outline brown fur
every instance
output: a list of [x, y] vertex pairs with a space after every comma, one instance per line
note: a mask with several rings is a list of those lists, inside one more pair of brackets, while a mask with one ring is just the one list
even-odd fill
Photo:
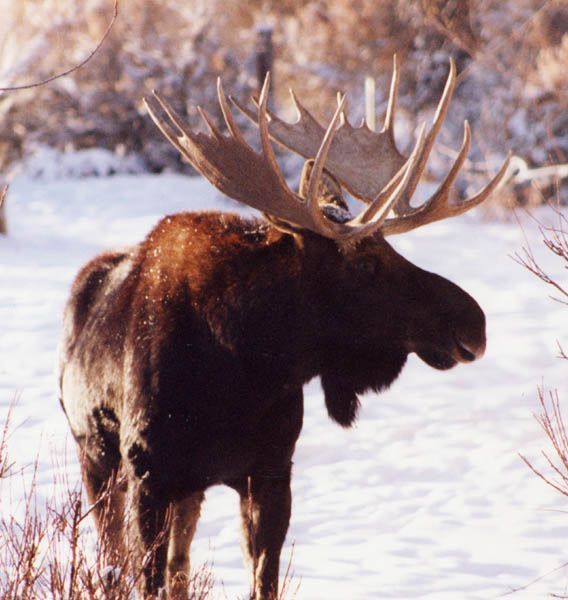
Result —
[[[84, 476], [92, 501], [119, 469], [127, 475], [128, 532], [140, 562], [165, 524], [169, 506], [173, 504], [169, 561], [167, 539], [153, 550], [153, 560], [146, 570], [142, 591], [150, 596], [163, 586], [176, 591], [186, 576], [188, 546], [194, 530], [203, 491], [213, 484], [228, 484], [240, 493], [245, 553], [254, 563], [256, 599], [277, 592], [279, 558], [291, 512], [290, 479], [294, 446], [302, 428], [303, 408], [302, 386], [314, 377], [321, 376], [328, 415], [345, 428], [356, 419], [360, 395], [367, 390], [384, 391], [399, 374], [409, 352], [415, 352], [431, 365], [442, 370], [473, 358], [458, 343], [479, 350], [485, 345], [485, 317], [476, 302], [457, 286], [406, 261], [379, 234], [343, 251], [332, 241], [305, 232], [301, 241], [262, 222], [213, 212], [180, 214], [163, 219], [141, 244], [128, 251], [102, 254], [84, 267], [75, 281], [65, 315], [60, 394], [74, 436], [84, 456]], [[114, 518], [111, 536], [122, 537]]]

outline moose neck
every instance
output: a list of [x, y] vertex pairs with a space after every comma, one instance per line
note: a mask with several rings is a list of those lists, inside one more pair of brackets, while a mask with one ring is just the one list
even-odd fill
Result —
[[361, 327], [362, 315], [355, 315], [357, 323], [353, 323], [351, 298], [345, 296], [345, 271], [344, 256], [335, 242], [307, 232], [300, 240], [285, 234], [276, 234], [272, 243], [272, 260], [265, 266], [271, 277], [261, 289], [250, 289], [255, 296], [255, 313], [243, 312], [251, 321], [238, 329], [248, 332], [255, 330], [255, 346], [245, 349], [254, 365], [262, 364], [275, 372], [272, 376], [285, 375], [303, 384], [314, 376], [321, 375], [333, 387], [349, 388], [352, 394], [361, 393], [368, 389], [380, 390], [389, 385], [399, 373], [406, 360], [406, 353], [392, 349], [386, 330], [384, 339], [369, 340], [357, 335], [357, 329]]
[[[309, 299], [304, 318], [307, 324], [306, 331], [310, 331], [312, 350], [314, 374], [320, 375], [329, 417], [346, 428], [354, 422], [359, 406], [358, 396], [369, 390], [378, 392], [384, 390], [397, 378], [406, 362], [407, 352], [397, 342], [398, 337], [393, 327], [394, 319], [389, 319], [386, 308], [380, 315], [367, 315], [357, 310], [356, 296], [357, 292], [356, 285], [352, 280], [353, 274], [348, 271], [345, 256], [336, 243], [321, 237], [307, 234], [304, 238], [302, 253], [303, 259], [304, 287], [302, 296]], [[370, 330], [375, 335], [369, 336]], [[370, 317], [372, 323], [366, 320]]]
[[[300, 239], [258, 222], [245, 220], [235, 216], [206, 213], [199, 215], [182, 214], [173, 220], [183, 222], [189, 255], [180, 255], [187, 271], [192, 303], [199, 321], [206, 324], [207, 336], [219, 351], [237, 357], [247, 379], [256, 381], [259, 390], [285, 384], [299, 387], [318, 374], [332, 387], [359, 393], [371, 388], [380, 389], [391, 383], [402, 367], [406, 355], [383, 346], [382, 335], [371, 341], [363, 335], [371, 329], [353, 302], [358, 294], [345, 263], [345, 257], [335, 242], [308, 232]], [[179, 244], [180, 227], [166, 226], [167, 236]], [[194, 264], [201, 265], [198, 271], [192, 270]], [[386, 364], [395, 353], [395, 360]]]
[[[216, 299], [215, 304], [202, 304], [200, 310], [207, 318], [209, 326], [218, 344], [239, 356], [247, 367], [252, 378], [269, 379], [272, 387], [280, 380], [293, 381], [300, 385], [322, 372], [325, 362], [334, 359], [328, 350], [330, 338], [339, 343], [338, 332], [329, 329], [336, 319], [337, 290], [331, 289], [330, 282], [340, 257], [336, 244], [319, 236], [308, 234], [300, 239], [271, 227], [264, 228], [253, 221], [243, 221], [239, 244], [217, 244], [220, 260], [216, 261], [216, 269], [207, 280], [202, 297], [209, 303]], [[254, 244], [249, 242], [253, 231], [261, 232]]]
[[240, 330], [247, 333], [246, 340], [250, 340], [251, 329], [255, 331], [255, 344], [252, 348], [249, 342], [244, 350], [256, 367], [261, 365], [272, 372], [273, 384], [281, 378], [302, 385], [320, 373], [321, 367], [321, 346], [324, 338], [321, 323], [328, 319], [322, 315], [320, 292], [321, 286], [317, 271], [326, 257], [319, 255], [318, 244], [313, 245], [288, 234], [273, 229], [269, 235], [272, 239], [269, 248], [257, 250], [263, 261], [264, 277], [254, 277], [254, 285], [248, 288], [255, 298], [251, 298], [250, 309], [242, 312], [243, 316], [251, 321]]

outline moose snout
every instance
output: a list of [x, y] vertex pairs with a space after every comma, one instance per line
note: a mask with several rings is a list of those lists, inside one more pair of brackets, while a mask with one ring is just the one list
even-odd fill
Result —
[[477, 303], [473, 298], [466, 296], [469, 306], [467, 310], [463, 312], [460, 319], [454, 322], [453, 333], [453, 340], [455, 345], [454, 358], [458, 361], [463, 363], [471, 362], [482, 357], [484, 355], [486, 347], [486, 321], [484, 313]]
[[464, 291], [458, 288], [460, 301], [458, 307], [450, 321], [450, 329], [453, 339], [454, 348], [452, 354], [455, 361], [462, 363], [468, 363], [481, 358], [484, 354], [486, 349], [486, 320], [484, 312], [476, 301]]
[[479, 359], [484, 355], [486, 347], [486, 341], [485, 332], [480, 336], [468, 336], [454, 332], [454, 341], [456, 345], [455, 359], [461, 362], [467, 363]]

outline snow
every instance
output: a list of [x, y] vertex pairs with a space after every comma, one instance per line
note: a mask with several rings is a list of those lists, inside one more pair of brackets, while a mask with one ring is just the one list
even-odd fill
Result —
[[118, 174], [142, 174], [145, 170], [145, 165], [139, 156], [132, 154], [121, 154], [102, 148], [81, 149], [74, 152], [64, 152], [48, 146], [42, 145], [35, 148], [21, 166], [21, 174], [32, 179], [51, 180], [59, 180], [64, 178], [103, 177]]
[[[537, 461], [546, 441], [532, 414], [538, 410], [537, 385], [559, 389], [561, 398], [567, 400], [567, 364], [557, 358], [556, 340], [568, 330], [568, 309], [548, 297], [549, 290], [510, 258], [529, 241], [548, 270], [561, 278], [563, 266], [542, 248], [538, 231], [531, 219], [520, 214], [523, 228], [516, 222], [482, 222], [479, 215], [467, 215], [390, 239], [395, 248], [416, 264], [450, 278], [471, 293], [486, 311], [488, 322], [488, 350], [483, 360], [445, 372], [433, 371], [414, 356], [388, 393], [364, 396], [361, 417], [353, 430], [343, 431], [327, 419], [319, 381], [306, 386], [306, 421], [295, 455], [292, 521], [281, 561], [284, 570], [292, 552], [293, 587], [299, 583], [299, 599], [420, 598], [424, 600], [489, 599], [501, 597], [514, 588], [532, 585], [511, 595], [517, 599], [532, 599], [567, 590], [568, 574], [561, 566], [568, 559], [563, 550], [568, 530], [565, 499], [538, 480], [520, 460], [518, 452]], [[66, 464], [70, 482], [80, 477], [72, 441], [58, 401], [54, 368], [63, 306], [73, 277], [81, 265], [101, 249], [137, 242], [164, 213], [207, 207], [240, 210], [200, 179], [174, 175], [42, 180], [23, 175], [14, 181], [8, 197], [9, 236], [0, 240], [0, 415], [3, 421], [14, 399], [10, 453], [19, 466], [31, 465], [39, 455], [38, 493], [48, 495], [57, 470], [54, 464]], [[250, 580], [239, 555], [237, 495], [223, 487], [209, 490], [192, 550], [193, 564], [212, 563], [219, 597], [244, 597]], [[18, 511], [18, 491], [11, 490], [12, 502], [3, 497], [4, 509]], [[552, 214], [544, 209], [538, 218], [550, 218]]]

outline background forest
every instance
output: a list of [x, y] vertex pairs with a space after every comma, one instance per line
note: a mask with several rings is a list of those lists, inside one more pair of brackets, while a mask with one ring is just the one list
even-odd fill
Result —
[[[144, 113], [142, 97], [156, 87], [194, 122], [197, 103], [214, 110], [215, 77], [222, 75], [226, 90], [243, 100], [257, 89], [255, 50], [262, 30], [273, 30], [274, 78], [273, 93], [278, 110], [293, 119], [288, 90], [291, 86], [320, 119], [331, 117], [336, 89], [347, 91], [354, 123], [363, 115], [363, 81], [367, 75], [377, 79], [377, 114], [384, 115], [394, 52], [398, 55], [402, 69], [397, 137], [408, 146], [417, 123], [431, 115], [440, 94], [450, 56], [456, 60], [460, 75], [443, 138], [428, 169], [436, 177], [453, 156], [464, 118], [468, 119], [475, 134], [468, 172], [471, 179], [495, 168], [510, 149], [530, 167], [567, 162], [568, 145], [568, 6], [564, 0], [354, 0], [330, 0], [269, 2], [237, 0], [228, 3], [221, 0], [130, 0], [119, 3], [120, 15], [103, 46], [89, 63], [75, 73], [43, 87], [0, 96], [0, 172], [7, 175], [15, 164], [46, 147], [64, 152], [84, 148], [104, 148], [117, 155], [109, 170], [154, 172], [183, 169], [175, 150], [167, 144]], [[0, 86], [16, 86], [38, 81], [81, 61], [102, 37], [112, 17], [113, 0], [0, 0]], [[515, 194], [517, 200], [538, 202], [540, 197], [533, 186], [518, 185]], [[537, 182], [541, 187], [551, 182], [546, 179]]]

